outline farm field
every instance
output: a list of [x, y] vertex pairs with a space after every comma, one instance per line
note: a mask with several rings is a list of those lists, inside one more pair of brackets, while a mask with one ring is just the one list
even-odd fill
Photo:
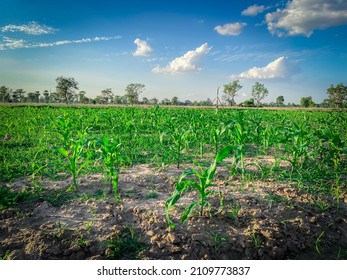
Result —
[[345, 111], [325, 111], [226, 109], [218, 110], [202, 108], [121, 107], [117, 108], [0, 106], [0, 259], [347, 259], [347, 115]]

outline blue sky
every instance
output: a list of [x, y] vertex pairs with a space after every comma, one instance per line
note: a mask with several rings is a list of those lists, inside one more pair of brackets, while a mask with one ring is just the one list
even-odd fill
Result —
[[217, 87], [238, 78], [243, 86], [235, 100], [239, 102], [251, 98], [251, 89], [255, 82], [262, 82], [270, 92], [265, 102], [275, 101], [277, 96], [284, 95], [285, 103], [292, 102], [299, 103], [301, 97], [311, 96], [317, 104], [327, 98], [326, 89], [332, 84], [347, 83], [347, 47], [346, 43], [347, 25], [347, 0], [338, 0], [230, 1], [223, 0], [205, 1], [101, 1], [52, 1], [0, 0], [0, 84], [14, 89], [21, 88], [27, 91], [55, 90], [57, 76], [74, 77], [79, 84], [79, 90], [87, 91], [87, 96], [94, 97], [104, 89], [111, 87], [115, 95], [123, 95], [125, 87], [130, 83], [142, 83], [147, 87], [140, 97], [171, 98], [176, 95], [181, 100], [215, 99]]

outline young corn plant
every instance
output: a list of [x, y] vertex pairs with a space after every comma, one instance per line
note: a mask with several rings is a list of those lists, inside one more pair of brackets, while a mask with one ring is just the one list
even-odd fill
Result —
[[168, 148], [173, 151], [177, 165], [177, 169], [181, 168], [180, 167], [181, 162], [182, 154], [185, 148], [188, 146], [190, 133], [191, 133], [190, 129], [185, 129], [182, 127], [175, 127], [166, 132], [161, 133], [160, 137], [160, 141], [163, 145], [165, 136], [169, 136], [171, 144]]
[[[67, 170], [70, 175], [72, 175], [73, 181], [72, 185], [68, 189], [67, 191], [76, 191], [78, 186], [77, 181], [78, 176], [82, 169], [88, 164], [91, 153], [88, 149], [90, 142], [87, 142], [85, 136], [85, 132], [80, 132], [79, 130], [78, 134], [78, 138], [76, 140], [70, 139], [69, 143], [65, 142], [65, 147], [60, 147], [54, 146], [54, 149], [66, 158], [67, 162]], [[84, 157], [85, 151], [86, 149], [86, 157]]]
[[290, 142], [286, 144], [286, 151], [288, 154], [288, 160], [291, 164], [292, 167], [291, 172], [297, 171], [304, 166], [308, 159], [310, 154], [308, 149], [310, 142], [308, 135], [308, 130], [307, 126], [304, 122], [300, 125], [293, 121], [293, 131], [291, 132], [292, 138]]
[[246, 151], [246, 149], [245, 144], [248, 136], [248, 132], [242, 124], [238, 122], [236, 122], [231, 128], [230, 132], [232, 137], [234, 154], [235, 163], [235, 167], [240, 169], [242, 181], [245, 177], [245, 163], [244, 159]]
[[224, 134], [226, 130], [226, 126], [223, 125], [222, 127], [212, 130], [212, 138], [215, 149], [215, 157], [217, 154], [219, 149], [219, 145], [221, 140], [222, 135]]
[[[220, 150], [212, 164], [207, 169], [203, 169], [200, 165], [198, 169], [193, 169], [184, 171], [180, 176], [176, 184], [176, 187], [171, 197], [168, 198], [165, 205], [166, 217], [168, 223], [171, 228], [176, 228], [170, 217], [170, 211], [185, 192], [190, 191], [194, 189], [198, 192], [199, 200], [191, 203], [185, 210], [181, 216], [180, 219], [182, 223], [187, 219], [193, 209], [198, 206], [200, 215], [201, 217], [204, 213], [204, 208], [209, 204], [207, 199], [209, 195], [214, 194], [219, 194], [216, 191], [209, 189], [213, 182], [217, 166], [223, 159], [227, 157], [232, 149], [233, 148], [229, 146], [227, 146]], [[187, 179], [186, 177], [192, 175], [196, 178], [192, 179]]]
[[110, 192], [113, 193], [115, 200], [118, 201], [119, 199], [118, 189], [118, 185], [119, 171], [117, 166], [119, 162], [121, 143], [120, 143], [113, 139], [108, 137], [109, 136], [103, 136], [101, 139], [101, 153], [106, 170], [106, 174], [109, 184], [110, 188]]

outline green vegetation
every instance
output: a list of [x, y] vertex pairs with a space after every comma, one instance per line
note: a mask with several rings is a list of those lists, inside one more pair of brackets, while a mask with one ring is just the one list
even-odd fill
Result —
[[140, 241], [140, 237], [135, 234], [133, 227], [125, 227], [119, 234], [115, 234], [113, 238], [106, 243], [109, 249], [108, 252], [108, 258], [110, 259], [119, 260], [123, 259], [130, 260], [139, 258], [139, 253], [144, 250], [146, 245]]
[[[191, 100], [180, 101], [176, 95], [171, 100], [165, 96], [160, 102], [157, 98], [151, 98], [143, 97], [141, 102], [139, 96], [145, 89], [145, 85], [138, 83], [132, 83], [126, 86], [124, 95], [114, 95], [110, 87], [100, 91], [102, 93], [94, 98], [87, 97], [86, 91], [78, 91], [78, 82], [72, 77], [68, 77], [59, 76], [56, 80], [56, 90], [52, 92], [47, 90], [43, 90], [42, 94], [38, 91], [28, 93], [23, 89], [12, 90], [4, 85], [0, 86], [0, 102], [7, 103], [50, 103], [83, 104], [132, 104], [155, 105], [192, 106], [215, 106], [223, 105], [218, 96], [219, 86], [217, 90], [217, 96], [212, 102], [209, 98], [199, 101], [189, 101]], [[269, 93], [265, 85], [255, 81], [251, 92], [252, 98], [238, 104], [241, 107], [252, 107], [256, 106], [273, 107], [299, 107], [313, 107], [336, 108], [347, 108], [347, 87], [340, 83], [336, 86], [332, 85], [327, 89], [328, 98], [319, 104], [314, 102], [311, 96], [307, 97], [301, 97], [300, 104], [290, 103], [284, 105], [284, 96], [278, 96], [275, 101], [267, 103], [261, 102]], [[237, 106], [235, 99], [239, 90], [243, 87], [237, 79], [231, 82], [223, 85], [223, 97], [224, 105], [233, 106]]]
[[[222, 160], [228, 156], [232, 148], [233, 147], [227, 146], [220, 151], [217, 155], [213, 163], [207, 169], [203, 169], [200, 165], [199, 169], [201, 170], [195, 169], [187, 170], [181, 174], [176, 185], [173, 195], [167, 199], [165, 207], [166, 209], [166, 217], [169, 224], [173, 229], [175, 227], [173, 223], [170, 218], [169, 213], [170, 209], [176, 204], [183, 194], [185, 192], [189, 191], [196, 190], [199, 196], [199, 201], [195, 201], [190, 204], [185, 210], [181, 217], [181, 222], [184, 222], [188, 217], [195, 206], [200, 206], [200, 216], [204, 215], [204, 208], [208, 203], [207, 199], [209, 195], [216, 194], [216, 192], [209, 189], [213, 182], [216, 171], [217, 166]], [[194, 175], [196, 177], [193, 179], [187, 179], [185, 178], [190, 175]]]
[[[49, 200], [58, 205], [71, 198], [67, 194], [53, 193], [48, 197], [42, 198], [41, 178], [58, 179], [70, 174], [72, 182], [71, 189], [77, 189], [80, 174], [105, 174], [115, 198], [119, 199], [118, 190], [119, 169], [142, 163], [160, 167], [175, 163], [179, 169], [187, 163], [195, 163], [202, 168], [188, 171], [196, 176], [192, 181], [199, 185], [203, 194], [213, 179], [205, 174], [214, 174], [204, 167], [217, 157], [223, 147], [231, 147], [231, 153], [227, 155], [228, 161], [223, 161], [223, 166], [230, 170], [230, 178], [247, 182], [257, 179], [264, 180], [291, 181], [299, 188], [312, 193], [332, 195], [337, 204], [346, 192], [347, 116], [344, 111], [314, 111], [228, 110], [219, 110], [176, 108], [162, 108], [158, 107], [146, 108], [129, 107], [115, 108], [61, 107], [22, 107], [0, 106], [0, 120], [0, 173], [1, 183], [24, 177], [30, 178], [32, 190], [14, 193], [3, 186], [0, 204], [3, 209], [23, 200], [42, 199]], [[271, 164], [259, 160], [266, 155], [274, 160]], [[205, 207], [205, 196], [201, 195], [200, 207]], [[287, 164], [291, 168], [280, 168], [281, 163]], [[182, 176], [178, 181], [187, 184]]]

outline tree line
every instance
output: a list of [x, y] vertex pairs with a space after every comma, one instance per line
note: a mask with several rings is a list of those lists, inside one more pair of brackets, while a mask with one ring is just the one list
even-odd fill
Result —
[[267, 103], [263, 103], [264, 98], [269, 95], [269, 91], [263, 84], [256, 82], [252, 87], [251, 98], [241, 103], [237, 104], [235, 99], [238, 95], [237, 92], [243, 87], [238, 79], [223, 85], [223, 92], [222, 101], [219, 100], [218, 92], [215, 100], [208, 99], [201, 101], [191, 101], [189, 100], [181, 101], [176, 96], [171, 99], [164, 98], [160, 101], [156, 98], [149, 99], [144, 96], [140, 101], [139, 96], [145, 89], [145, 85], [138, 83], [132, 83], [126, 86], [124, 95], [115, 95], [110, 87], [101, 91], [101, 94], [93, 98], [87, 97], [86, 91], [79, 91], [78, 83], [74, 78], [59, 76], [56, 80], [56, 90], [52, 92], [45, 90], [41, 93], [38, 91], [28, 93], [22, 89], [13, 90], [4, 86], [0, 86], [0, 102], [7, 103], [27, 102], [40, 103], [63, 103], [70, 104], [74, 103], [85, 104], [130, 104], [159, 105], [194, 106], [209, 106], [220, 105], [248, 107], [258, 107], [262, 106], [279, 107], [283, 107], [287, 106], [294, 107], [300, 106], [303, 107], [326, 107], [347, 108], [347, 87], [341, 83], [335, 86], [331, 84], [327, 91], [328, 98], [318, 105], [313, 101], [311, 96], [301, 98], [300, 104], [289, 103], [285, 105], [284, 95], [278, 96], [274, 102]]

